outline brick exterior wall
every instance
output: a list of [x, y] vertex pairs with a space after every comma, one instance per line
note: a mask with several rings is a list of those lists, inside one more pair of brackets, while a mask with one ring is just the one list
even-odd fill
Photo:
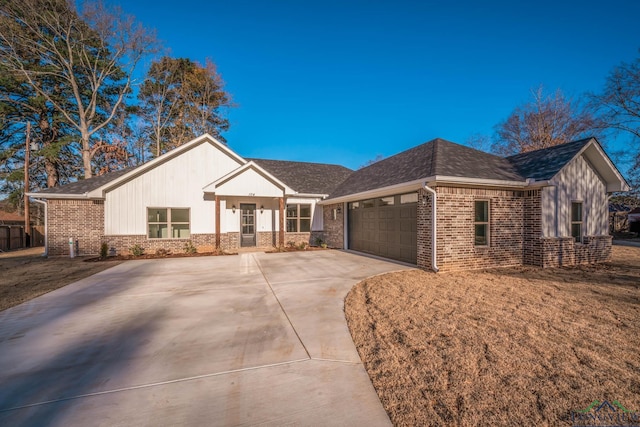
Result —
[[432, 233], [432, 222], [433, 194], [421, 188], [418, 193], [417, 218], [417, 266], [428, 271], [433, 268], [432, 263], [432, 244], [433, 240]]
[[[585, 236], [583, 243], [575, 243], [572, 238], [542, 238], [542, 207], [540, 190], [520, 191], [440, 186], [435, 188], [438, 196], [437, 211], [437, 263], [440, 271], [464, 270], [522, 265], [553, 267], [602, 262], [610, 260], [612, 239], [608, 236]], [[184, 246], [189, 240], [201, 253], [215, 250], [215, 234], [192, 234], [190, 239], [149, 239], [144, 235], [104, 235], [104, 202], [99, 200], [71, 200], [49, 199], [48, 204], [48, 252], [50, 256], [69, 256], [69, 237], [78, 241], [80, 255], [99, 255], [101, 242], [105, 242], [119, 254], [128, 254], [131, 246], [140, 245], [148, 254], [162, 248], [177, 253], [184, 252]], [[324, 232], [285, 233], [285, 245], [289, 242], [315, 244], [316, 238], [321, 237], [331, 248], [344, 248], [344, 215], [340, 214], [333, 220], [332, 211], [343, 204], [324, 205]], [[417, 263], [420, 268], [431, 269], [432, 195], [421, 188], [417, 211]], [[474, 246], [474, 200], [490, 200], [490, 244], [487, 248]], [[240, 232], [221, 233], [221, 250], [232, 250], [240, 247]], [[278, 232], [258, 232], [256, 245], [266, 247], [278, 245]]]
[[576, 243], [572, 237], [552, 238], [544, 238], [540, 239], [543, 250], [540, 267], [551, 267], [569, 266], [604, 262], [609, 261], [611, 256], [612, 236], [585, 236], [582, 243]]
[[104, 233], [104, 202], [100, 200], [79, 200], [49, 199], [47, 211], [48, 221], [48, 255], [53, 256], [69, 256], [69, 238], [78, 239], [79, 255], [94, 255], [99, 254], [102, 237]]
[[523, 264], [527, 265], [542, 266], [543, 264], [542, 258], [543, 252], [542, 231], [542, 192], [539, 190], [524, 191], [524, 212], [523, 225], [524, 231], [523, 254]]
[[291, 241], [297, 246], [304, 242], [304, 243], [311, 244], [311, 232], [286, 232], [285, 235], [284, 245], [288, 247]]
[[[440, 271], [465, 270], [523, 265], [523, 228], [524, 200], [522, 191], [493, 189], [446, 187], [435, 187], [437, 194], [437, 264]], [[489, 200], [489, 246], [476, 246], [474, 242], [475, 238], [474, 230], [475, 200]], [[418, 247], [430, 245], [430, 241], [418, 240]]]
[[111, 253], [115, 252], [118, 255], [129, 255], [131, 247], [138, 245], [144, 249], [145, 253], [153, 254], [159, 249], [163, 249], [175, 253], [185, 253], [185, 245], [190, 241], [199, 252], [211, 252], [215, 251], [215, 234], [192, 234], [189, 239], [150, 239], [145, 235], [110, 235], [102, 236], [102, 241], [106, 242], [110, 249]]
[[329, 248], [344, 249], [344, 233], [345, 229], [344, 222], [344, 212], [337, 215], [336, 219], [333, 219], [333, 210], [338, 208], [343, 209], [343, 203], [338, 204], [324, 205], [323, 208], [323, 220], [324, 230], [322, 238]]

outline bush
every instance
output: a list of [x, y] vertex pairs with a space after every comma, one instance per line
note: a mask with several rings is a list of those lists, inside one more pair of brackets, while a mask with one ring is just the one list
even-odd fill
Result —
[[105, 242], [103, 242], [100, 247], [100, 258], [104, 259], [107, 258], [107, 257], [109, 253], [109, 248], [107, 243]]
[[197, 249], [190, 240], [189, 241], [185, 243], [184, 248], [185, 253], [190, 254], [195, 254], [197, 251]]
[[296, 248], [296, 244], [295, 241], [288, 241], [287, 244], [288, 247], [292, 249], [295, 249]]
[[298, 245], [298, 249], [302, 250], [306, 250], [306, 249], [308, 245], [308, 243], [306, 242], [302, 242]]
[[137, 244], [129, 248], [130, 253], [135, 257], [142, 256], [144, 253], [144, 248]]
[[317, 246], [321, 246], [325, 243], [323, 239], [319, 237], [318, 236], [315, 240], [315, 245]]
[[156, 250], [156, 256], [165, 256], [170, 254], [170, 250], [169, 252], [168, 250], [163, 248], [160, 248]]

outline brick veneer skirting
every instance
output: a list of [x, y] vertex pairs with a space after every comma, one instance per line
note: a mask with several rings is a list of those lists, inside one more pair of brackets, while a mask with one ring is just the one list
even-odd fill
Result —
[[605, 262], [611, 258], [612, 236], [585, 236], [582, 243], [576, 243], [572, 237], [552, 238], [542, 238], [540, 239], [543, 252], [541, 257], [542, 261], [541, 267], [550, 267], [569, 266]]

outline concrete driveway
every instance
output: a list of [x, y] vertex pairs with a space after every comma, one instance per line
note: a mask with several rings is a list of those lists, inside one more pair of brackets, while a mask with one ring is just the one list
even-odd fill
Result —
[[407, 268], [393, 263], [337, 251], [320, 251], [275, 254], [251, 253], [234, 256], [130, 261], [0, 313], [0, 425], [25, 426], [147, 425], [151, 426], [204, 425], [390, 425], [389, 420], [379, 401], [349, 335], [343, 311], [343, 299], [352, 286], [367, 276]]

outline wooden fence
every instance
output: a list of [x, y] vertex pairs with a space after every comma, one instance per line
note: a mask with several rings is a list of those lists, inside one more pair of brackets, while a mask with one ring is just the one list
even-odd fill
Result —
[[[25, 243], [24, 226], [14, 225], [0, 225], [0, 251], [6, 251], [18, 249], [25, 247]], [[29, 247], [40, 246], [44, 246], [44, 226], [33, 226], [27, 243]]]

